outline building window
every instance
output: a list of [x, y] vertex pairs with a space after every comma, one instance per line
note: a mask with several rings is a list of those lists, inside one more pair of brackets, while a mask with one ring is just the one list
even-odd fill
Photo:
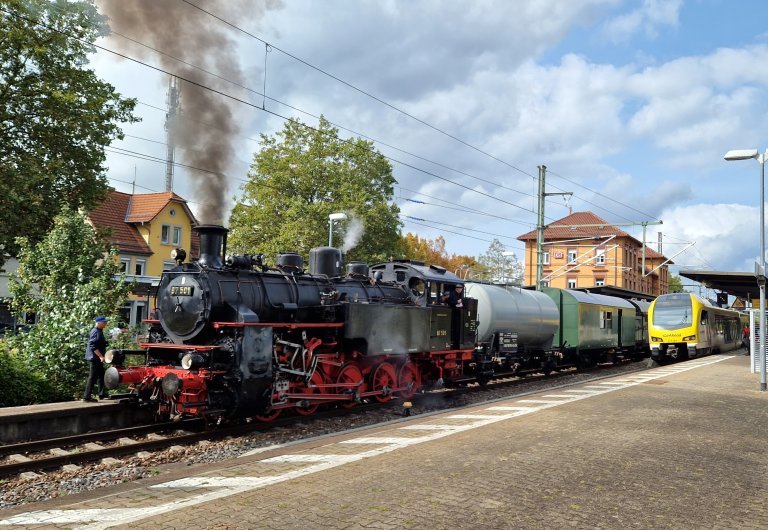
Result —
[[134, 274], [137, 276], [141, 276], [145, 275], [146, 260], [142, 260], [136, 259], [135, 264]]
[[176, 210], [173, 208], [172, 207], [169, 211], [169, 215], [172, 217], [174, 217], [176, 214]]
[[573, 289], [577, 288], [577, 279], [575, 278], [568, 278], [567, 283], [567, 288], [569, 289]]
[[542, 280], [541, 282], [541, 286], [544, 287], [549, 287], [549, 280]]
[[126, 274], [128, 273], [130, 269], [131, 259], [129, 258], [121, 258], [120, 261], [120, 270], [121, 272]]
[[161, 234], [161, 243], [165, 244], [169, 244], [170, 240], [171, 225], [164, 224], [162, 225]]
[[603, 286], [605, 285], [605, 281], [604, 278], [596, 278], [595, 281], [595, 286], [599, 286], [597, 287]]
[[542, 264], [547, 265], [551, 264], [550, 263], [550, 255], [549, 251], [543, 251], [542, 254]]
[[597, 249], [596, 252], [595, 264], [605, 264], [605, 249]]
[[173, 229], [173, 236], [171, 241], [173, 245], [179, 246], [181, 245], [182, 237], [182, 228], [178, 226], [174, 226]]
[[165, 272], [173, 269], [176, 265], [175, 261], [163, 261], [163, 272]]
[[577, 258], [577, 251], [574, 249], [569, 249], [567, 252], [567, 259], [569, 264], [575, 263]]

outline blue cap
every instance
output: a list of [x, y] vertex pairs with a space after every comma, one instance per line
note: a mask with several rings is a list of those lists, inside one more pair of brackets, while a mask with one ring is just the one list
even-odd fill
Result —
[[108, 322], [108, 320], [106, 317], [102, 316], [99, 316], [95, 318], [95, 322], [97, 323], [104, 322]]

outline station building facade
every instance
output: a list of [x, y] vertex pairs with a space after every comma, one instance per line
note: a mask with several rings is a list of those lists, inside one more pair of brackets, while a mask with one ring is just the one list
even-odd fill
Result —
[[[542, 284], [546, 286], [574, 289], [609, 286], [654, 296], [667, 293], [669, 288], [669, 265], [673, 263], [656, 250], [652, 249], [627, 233], [591, 212], [576, 212], [549, 224], [544, 231], [543, 246], [543, 269]], [[525, 261], [524, 286], [535, 286], [538, 261], [537, 250], [537, 235], [536, 230], [520, 235], [517, 239], [525, 243]]]

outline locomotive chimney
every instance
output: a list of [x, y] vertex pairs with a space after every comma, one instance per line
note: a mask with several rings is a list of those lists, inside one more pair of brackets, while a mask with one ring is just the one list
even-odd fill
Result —
[[200, 257], [198, 261], [200, 266], [211, 268], [221, 268], [223, 264], [223, 257], [226, 251], [226, 240], [228, 229], [219, 225], [201, 225], [194, 228], [199, 234], [200, 240]]

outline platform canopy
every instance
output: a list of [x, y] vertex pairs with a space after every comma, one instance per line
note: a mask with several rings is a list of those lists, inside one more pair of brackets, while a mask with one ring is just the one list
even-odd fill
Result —
[[679, 270], [679, 276], [698, 282], [709, 288], [713, 289], [717, 291], [725, 292], [736, 297], [745, 298], [752, 300], [759, 298], [759, 288], [755, 274], [752, 272], [727, 272], [688, 270]]

